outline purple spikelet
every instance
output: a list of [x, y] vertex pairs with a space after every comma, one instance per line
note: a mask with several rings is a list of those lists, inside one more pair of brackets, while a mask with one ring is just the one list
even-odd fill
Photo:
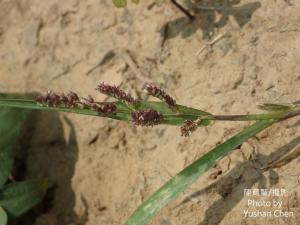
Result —
[[137, 103], [137, 99], [136, 101], [132, 96], [128, 94], [124, 91], [122, 90], [118, 87], [106, 84], [103, 82], [102, 82], [97, 86], [96, 90], [106, 95], [113, 97], [130, 105], [133, 105]]
[[115, 103], [106, 103], [104, 104], [98, 105], [96, 109], [94, 110], [97, 111], [100, 115], [104, 116], [109, 114], [116, 115], [117, 111], [117, 107], [116, 107]]
[[155, 110], [149, 109], [151, 110], [141, 110], [133, 112], [132, 112], [131, 116], [132, 120], [135, 125], [147, 126], [151, 126], [156, 125], [161, 123], [163, 119], [163, 115], [159, 112]]
[[187, 137], [191, 135], [191, 133], [195, 131], [200, 122], [200, 120], [194, 120], [196, 121], [190, 120], [185, 120], [183, 125], [181, 127], [181, 135]]
[[36, 97], [36, 102], [40, 104], [52, 107], [63, 106], [68, 108], [81, 107], [82, 107], [93, 110], [99, 113], [99, 115], [104, 116], [111, 114], [109, 115], [116, 115], [117, 111], [117, 106], [113, 103], [102, 103], [102, 104], [95, 102], [93, 98], [89, 95], [87, 98], [83, 98], [79, 99], [78, 95], [75, 93], [71, 91], [66, 95], [64, 94], [59, 95], [51, 91], [46, 91], [48, 92], [44, 95], [40, 95]]
[[36, 97], [36, 102], [41, 104], [44, 105], [50, 106], [54, 106], [54, 107], [59, 105], [60, 103], [60, 96], [50, 90], [48, 90], [45, 95], [41, 95]]
[[74, 107], [78, 106], [79, 100], [79, 98], [77, 94], [71, 91], [67, 94], [68, 95], [62, 94], [60, 96], [60, 101], [64, 106], [69, 107]]
[[100, 104], [95, 102], [93, 98], [89, 95], [87, 98], [81, 98], [80, 103], [86, 108], [92, 109], [93, 110], [99, 113], [99, 115], [104, 116], [109, 114], [116, 115], [117, 111], [117, 105], [116, 107], [115, 103], [104, 103]]
[[80, 103], [86, 108], [92, 108], [95, 103], [95, 102], [92, 96], [91, 95], [87, 95], [89, 96], [85, 98], [86, 97], [82, 97], [80, 100]]
[[176, 102], [170, 95], [166, 94], [166, 92], [160, 88], [156, 86], [149, 84], [145, 84], [144, 88], [148, 93], [150, 95], [154, 97], [158, 98], [163, 101], [170, 107], [174, 107], [176, 106]]

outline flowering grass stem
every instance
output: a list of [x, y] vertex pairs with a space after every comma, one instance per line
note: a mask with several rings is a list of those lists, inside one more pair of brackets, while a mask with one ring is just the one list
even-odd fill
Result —
[[146, 89], [149, 94], [161, 100], [161, 102], [144, 101], [135, 99], [124, 91], [118, 87], [100, 83], [96, 89], [102, 93], [117, 99], [117, 101], [111, 102], [96, 102], [93, 97], [81, 98], [74, 92], [70, 92], [67, 95], [63, 94], [59, 95], [49, 90], [45, 95], [37, 96], [36, 100], [4, 99], [0, 99], [0, 106], [5, 107], [9, 107], [69, 112], [93, 116], [108, 117], [113, 119], [132, 122], [133, 124], [141, 126], [152, 126], [161, 124], [181, 126], [181, 136], [190, 136], [197, 128], [209, 125], [211, 121], [255, 121], [255, 123], [216, 147], [204, 155], [171, 179], [143, 203], [138, 208], [127, 221], [125, 225], [146, 225], [161, 209], [202, 175], [206, 171], [219, 160], [228, 154], [238, 146], [248, 139], [275, 123], [300, 115], [300, 105], [292, 105], [266, 104], [259, 107], [262, 109], [268, 111], [268, 113], [258, 114], [232, 115], [214, 115], [208, 112], [177, 104], [175, 100], [163, 90], [158, 87], [151, 85], [146, 86]]

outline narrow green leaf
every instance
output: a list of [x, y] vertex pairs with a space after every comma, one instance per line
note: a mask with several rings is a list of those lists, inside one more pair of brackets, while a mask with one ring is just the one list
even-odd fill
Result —
[[7, 211], [9, 215], [17, 217], [24, 213], [41, 201], [44, 196], [46, 192], [47, 186], [47, 182], [43, 181], [26, 181], [22, 182], [12, 183], [4, 186], [2, 190], [0, 190], [0, 205]]
[[133, 3], [137, 4], [141, 1], [138, 0], [132, 0]]
[[258, 108], [263, 110], [270, 111], [287, 111], [291, 110], [294, 106], [290, 104], [272, 104], [266, 103], [268, 104], [259, 105]]
[[127, 1], [125, 0], [112, 0], [116, 7], [125, 7], [127, 3]]
[[30, 111], [28, 110], [20, 110], [9, 108], [5, 108], [1, 107], [0, 110], [0, 187], [5, 183], [10, 173], [13, 163], [13, 149], [23, 123]]
[[7, 215], [3, 208], [0, 206], [0, 225], [6, 225], [7, 223], [7, 219], [8, 221]]
[[181, 192], [186, 189], [189, 185], [196, 181], [200, 176], [219, 160], [225, 156], [231, 151], [248, 139], [262, 130], [266, 128], [275, 122], [274, 120], [265, 120], [256, 122], [252, 125], [228, 140], [222, 144], [219, 145], [183, 170], [177, 175], [172, 178], [157, 191], [144, 202], [138, 208], [130, 217], [127, 221], [125, 225], [145, 225], [167, 204], [172, 200]]
[[[136, 110], [149, 109], [153, 109], [161, 112], [165, 116], [166, 116], [162, 124], [173, 125], [182, 125], [185, 120], [190, 119], [194, 120], [203, 115], [211, 115], [207, 112], [184, 106], [178, 105], [178, 113], [172, 111], [165, 103], [161, 102], [156, 102], [142, 101], [136, 106]], [[87, 109], [83, 109], [78, 107], [76, 108], [67, 108], [62, 106], [58, 107], [50, 107], [39, 105], [34, 101], [29, 100], [7, 99], [0, 99], [0, 106], [5, 106], [10, 107], [31, 109], [48, 110], [66, 112], [88, 115], [98, 116], [97, 112]], [[129, 121], [131, 117], [131, 112], [129, 108], [122, 102], [117, 101], [116, 103], [118, 112], [116, 116], [112, 115], [108, 117], [113, 119], [125, 121]], [[209, 125], [209, 120], [203, 120], [200, 126], [205, 126]]]

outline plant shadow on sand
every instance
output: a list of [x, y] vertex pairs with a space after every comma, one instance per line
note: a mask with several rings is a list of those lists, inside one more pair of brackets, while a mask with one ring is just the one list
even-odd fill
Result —
[[[188, 17], [184, 16], [177, 19], [173, 21], [167, 23], [162, 27], [161, 34], [166, 40], [174, 38], [180, 35], [184, 38], [186, 38], [194, 34], [200, 28], [203, 32], [203, 39], [207, 40], [211, 38], [214, 34], [216, 28], [221, 28], [225, 26], [229, 20], [232, 16], [240, 28], [249, 22], [253, 14], [257, 9], [261, 7], [261, 2], [254, 2], [246, 4], [240, 6], [236, 6], [242, 0], [231, 0], [223, 1], [217, 0], [219, 1], [212, 1], [207, 5], [199, 7], [199, 4], [191, 3], [189, 0], [187, 4], [187, 9], [193, 14], [195, 19], [191, 21]], [[216, 16], [216, 13], [220, 14], [220, 18]]]
[[76, 139], [76, 133], [73, 125], [67, 117], [56, 112], [38, 111], [33, 110], [25, 123], [21, 133], [15, 161], [15, 167], [13, 172], [13, 176], [16, 180], [33, 179], [47, 179], [49, 183], [49, 187], [46, 195], [42, 202], [28, 213], [21, 217], [16, 219], [13, 224], [21, 225], [34, 224], [35, 220], [39, 224], [60, 224], [85, 223], [87, 214], [80, 217], [74, 212], [75, 197], [71, 182], [74, 172], [75, 164], [78, 158], [78, 145]]
[[[206, 211], [204, 220], [197, 225], [206, 225], [219, 224], [222, 220], [244, 197], [244, 189], [251, 189], [258, 182], [258, 189], [265, 189], [270, 188], [278, 183], [278, 179], [279, 177], [276, 171], [271, 168], [263, 169], [258, 168], [263, 164], [268, 164], [268, 162], [273, 162], [286, 156], [292, 150], [300, 144], [300, 135], [287, 144], [281, 147], [268, 156], [260, 154], [254, 154], [252, 158], [256, 160], [246, 161], [238, 164], [226, 175], [204, 189], [195, 192], [186, 198], [178, 205], [174, 208], [180, 207], [185, 204], [190, 202], [192, 199], [211, 192], [217, 192], [222, 198], [213, 203]], [[269, 187], [267, 187], [267, 179], [262, 173], [266, 171], [269, 171]], [[291, 159], [287, 159], [282, 165], [286, 164], [290, 161], [295, 159], [298, 155]], [[257, 162], [259, 166], [256, 168]]]

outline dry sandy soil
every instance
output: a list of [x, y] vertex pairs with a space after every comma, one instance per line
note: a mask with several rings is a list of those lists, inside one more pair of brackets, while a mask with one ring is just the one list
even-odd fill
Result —
[[[75, 91], [81, 95], [91, 94], [99, 100], [106, 98], [94, 91], [96, 83], [103, 80], [121, 87], [140, 97], [144, 96], [140, 91], [144, 83], [151, 81], [159, 84], [177, 99], [178, 103], [205, 110], [217, 114], [232, 114], [259, 113], [257, 105], [268, 102], [279, 103], [288, 103], [300, 100], [300, 0], [206, 0], [182, 3], [196, 18], [192, 22], [170, 3], [156, 4], [152, 1], [143, 1], [138, 5], [131, 4], [125, 9], [116, 9], [109, 0], [64, 0], [0, 0], [0, 92], [43, 93], [48, 89], [60, 92]], [[249, 123], [217, 122], [205, 129], [200, 129], [188, 138], [181, 137], [178, 127], [159, 126], [151, 128], [135, 127], [131, 124], [100, 118], [61, 113], [37, 112], [33, 116], [31, 129], [27, 129], [26, 144], [23, 149], [26, 162], [26, 178], [48, 178], [54, 185], [47, 199], [47, 205], [36, 218], [34, 225], [53, 225], [84, 222], [88, 225], [122, 225], [137, 206], [175, 174], [218, 144], [249, 125]], [[174, 201], [162, 210], [150, 224], [156, 225], [273, 224], [300, 224], [300, 174], [299, 157], [300, 129], [298, 117], [273, 126], [245, 143], [221, 161]], [[259, 199], [283, 201], [283, 211], [293, 211], [295, 217], [267, 218], [244, 218], [243, 209], [253, 209], [246, 204], [250, 198], [243, 195], [244, 188], [286, 189], [288, 193], [285, 197], [268, 197]], [[274, 167], [264, 171], [260, 169], [271, 163]], [[195, 9], [195, 5], [208, 6], [203, 9]]]

